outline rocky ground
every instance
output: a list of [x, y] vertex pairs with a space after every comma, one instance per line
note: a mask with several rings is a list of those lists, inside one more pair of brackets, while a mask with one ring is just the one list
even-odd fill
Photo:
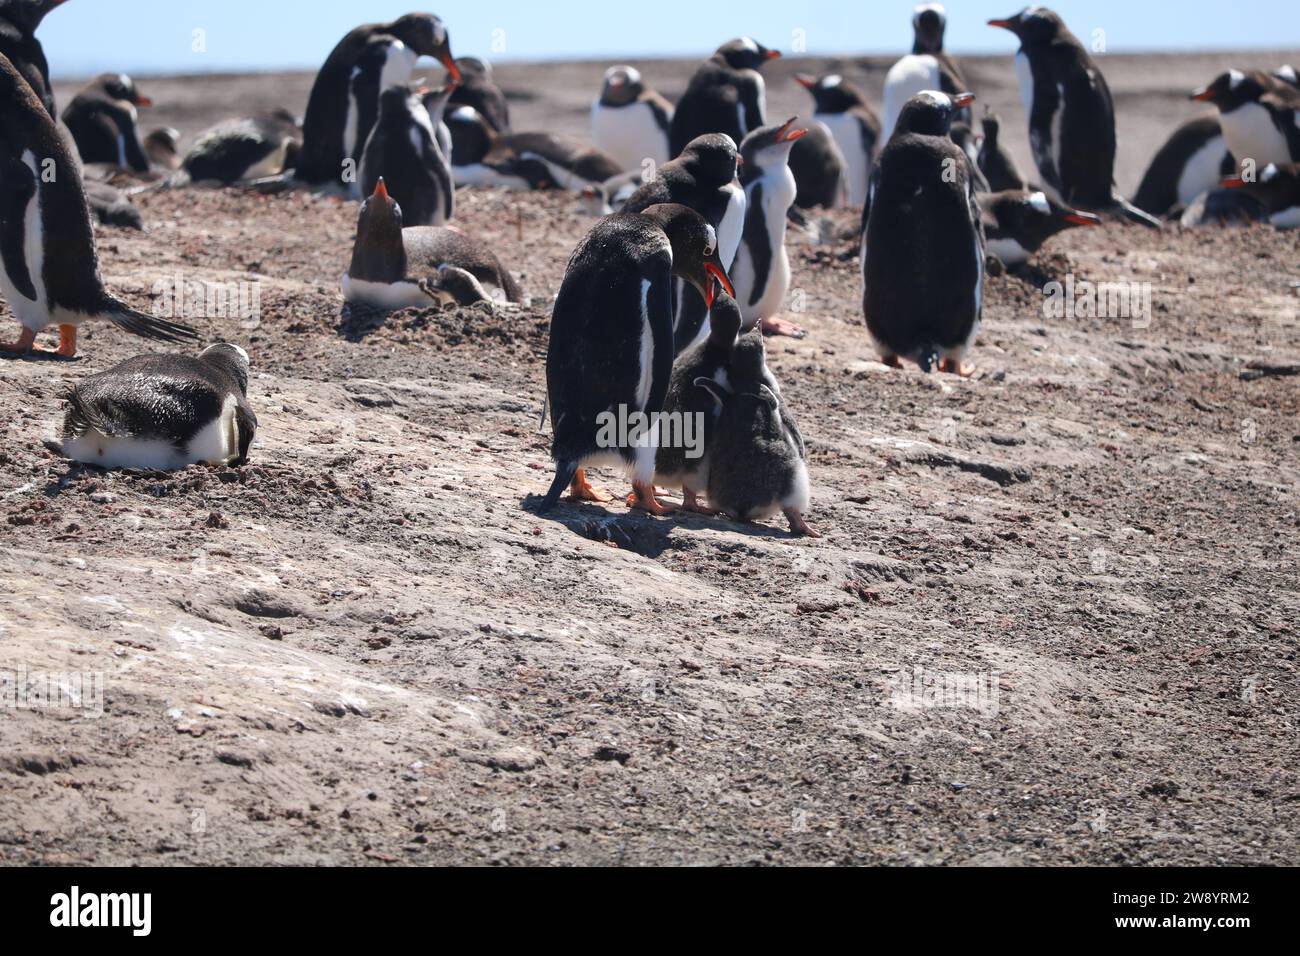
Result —
[[[1296, 650], [1300, 379], [1300, 235], [1265, 230], [1147, 232], [1118, 225], [1061, 236], [1025, 273], [990, 278], [974, 379], [887, 370], [875, 361], [861, 323], [852, 213], [828, 217], [822, 243], [794, 236], [790, 246], [808, 339], [771, 341], [768, 356], [809, 442], [817, 541], [792, 539], [780, 523], [749, 527], [706, 518], [649, 519], [616, 507], [566, 506], [545, 520], [528, 509], [549, 482], [548, 435], [538, 430], [549, 312], [569, 251], [592, 224], [561, 194], [461, 193], [461, 227], [492, 238], [534, 299], [526, 309], [352, 314], [337, 290], [353, 237], [355, 206], [302, 194], [166, 191], [141, 196], [147, 232], [99, 231], [108, 283], [141, 308], [161, 281], [254, 282], [261, 315], [197, 319], [205, 338], [238, 340], [253, 356], [250, 397], [262, 424], [248, 467], [163, 474], [83, 470], [50, 453], [68, 384], [147, 348], [110, 328], [86, 328], [78, 360], [0, 360], [0, 675], [68, 673], [103, 681], [102, 707], [26, 707], [0, 712], [0, 860], [9, 863], [539, 863], [1276, 864], [1300, 862]], [[1163, 73], [1122, 57], [1107, 61], [1122, 115], [1121, 185], [1131, 188], [1156, 143], [1186, 110], [1179, 92], [1231, 56], [1163, 60]], [[143, 82], [162, 120], [195, 132], [220, 104], [305, 99], [303, 79]], [[582, 104], [601, 68], [578, 64], [501, 70], [523, 125], [580, 129]], [[1044, 318], [1042, 284], [1064, 278], [1151, 284], [1152, 321]], [[1017, 118], [1009, 62], [977, 61], [972, 74]], [[798, 101], [774, 81], [774, 113]]]

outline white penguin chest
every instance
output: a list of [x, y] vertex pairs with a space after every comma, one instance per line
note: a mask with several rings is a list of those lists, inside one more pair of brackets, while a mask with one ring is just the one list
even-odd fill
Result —
[[1220, 123], [1227, 143], [1232, 153], [1240, 162], [1249, 159], [1254, 160], [1259, 171], [1270, 163], [1283, 164], [1292, 162], [1286, 138], [1274, 123], [1272, 116], [1266, 108], [1256, 103], [1247, 103], [1230, 112], [1221, 114]]
[[35, 192], [26, 205], [23, 222], [23, 257], [35, 294], [34, 300], [21, 293], [5, 268], [0, 268], [0, 287], [16, 318], [27, 328], [38, 332], [50, 324], [49, 307], [43, 274], [44, 256], [44, 227], [40, 205], [40, 192], [43, 184], [35, 155], [27, 150], [21, 158], [35, 176]]
[[1222, 136], [1215, 136], [1202, 145], [1188, 160], [1181, 171], [1177, 186], [1178, 201], [1185, 206], [1207, 191], [1217, 188], [1222, 177], [1222, 166], [1228, 149]]
[[651, 106], [647, 103], [639, 102], [620, 107], [604, 106], [597, 100], [593, 105], [591, 122], [593, 144], [617, 161], [621, 168], [628, 171], [641, 169], [648, 158], [657, 166], [669, 161], [667, 136], [659, 126]]
[[846, 162], [846, 173], [848, 181], [847, 199], [849, 206], [860, 206], [864, 204], [870, 168], [871, 158], [864, 147], [861, 121], [853, 114], [845, 112], [836, 114], [822, 113], [814, 114], [814, 119], [820, 122], [830, 133]]

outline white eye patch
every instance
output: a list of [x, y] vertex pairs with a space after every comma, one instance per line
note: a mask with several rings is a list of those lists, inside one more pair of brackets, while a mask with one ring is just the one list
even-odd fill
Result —
[[1046, 196], [1043, 192], [1036, 192], [1029, 196], [1027, 202], [1036, 210], [1044, 214], [1051, 214], [1051, 208]]
[[1278, 177], [1280, 171], [1275, 164], [1269, 164], [1262, 172], [1260, 177], [1261, 181], [1267, 183]]
[[918, 92], [917, 96], [928, 100], [938, 106], [951, 108], [952, 104], [951, 99], [945, 94], [941, 92], [929, 90]]
[[1233, 69], [1229, 73], [1229, 81], [1230, 89], [1236, 90], [1245, 80], [1245, 75], [1241, 71]]
[[841, 76], [837, 74], [831, 74], [823, 79], [820, 84], [822, 88], [827, 89], [839, 87], [842, 84], [843, 80]]
[[713, 256], [717, 250], [718, 242], [716, 232], [711, 225], [706, 224], [706, 239], [704, 252], [705, 256]]
[[740, 38], [740, 42], [743, 47], [751, 52], [757, 53], [758, 47], [756, 42], [748, 36]]

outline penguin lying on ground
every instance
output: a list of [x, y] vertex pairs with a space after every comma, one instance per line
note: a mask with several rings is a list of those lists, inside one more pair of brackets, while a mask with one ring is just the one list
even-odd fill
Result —
[[986, 110], [982, 123], [984, 137], [978, 151], [977, 164], [991, 192], [996, 193], [1012, 190], [1022, 190], [1028, 188], [1028, 182], [1024, 177], [1010, 153], [1000, 142], [1000, 118]]
[[[313, 85], [303, 123], [303, 145], [294, 178], [313, 187], [344, 183], [344, 159], [359, 161], [360, 153], [370, 133], [377, 111], [379, 94], [391, 85], [408, 82], [416, 60], [423, 55], [440, 60], [454, 81], [460, 82], [460, 71], [452, 57], [448, 32], [441, 20], [430, 13], [410, 13], [391, 23], [364, 25], [353, 30], [340, 41], [323, 64]], [[369, 69], [363, 95], [358, 98], [353, 86], [359, 61], [367, 54], [384, 58], [380, 70]]]
[[49, 12], [62, 4], [65, 0], [0, 0], [0, 54], [9, 60], [38, 96], [47, 112], [53, 119], [57, 114], [49, 74], [48, 64], [41, 44], [34, 33]]
[[698, 423], [698, 444], [691, 450], [683, 442], [662, 444], [656, 455], [655, 484], [669, 489], [681, 489], [683, 497], [682, 510], [706, 514], [717, 514], [716, 510], [700, 505], [698, 496], [707, 492], [710, 444], [719, 408], [710, 392], [695, 383], [702, 378], [726, 387], [732, 352], [743, 321], [739, 308], [733, 297], [723, 292], [716, 296], [710, 314], [710, 330], [708, 336], [681, 354], [675, 362], [663, 408], [664, 415], [691, 416], [692, 421]]
[[342, 291], [347, 302], [385, 309], [424, 307], [449, 300], [464, 306], [479, 301], [521, 303], [524, 297], [516, 281], [488, 246], [453, 228], [416, 226], [403, 228], [403, 210], [390, 196], [381, 177], [372, 194], [361, 206], [353, 252], [348, 272], [342, 277]]
[[[930, 3], [916, 7], [913, 14], [914, 44], [912, 52], [895, 63], [885, 77], [883, 142], [887, 142], [892, 135], [899, 114], [908, 100], [924, 90], [934, 90], [953, 95], [969, 89], [957, 63], [944, 52], [944, 37], [946, 30], [946, 14], [942, 4]], [[971, 120], [969, 110], [961, 109], [954, 121], [969, 124]]]
[[60, 328], [59, 356], [72, 357], [76, 352], [77, 327], [87, 321], [107, 320], [136, 335], [170, 341], [198, 338], [194, 330], [138, 312], [111, 295], [102, 284], [86, 195], [76, 157], [34, 91], [8, 60], [0, 58], [0, 291], [24, 330], [16, 342], [0, 346], [0, 351], [25, 353], [32, 350], [38, 332], [54, 324]]
[[792, 533], [816, 538], [821, 536], [802, 517], [810, 505], [810, 488], [803, 439], [781, 398], [766, 364], [762, 335], [756, 330], [741, 336], [733, 350], [725, 379], [697, 378], [696, 385], [709, 391], [720, 409], [709, 446], [708, 491], [710, 504], [736, 520], [754, 522], [783, 511]]
[[1219, 122], [1228, 148], [1238, 162], [1253, 161], [1257, 170], [1269, 164], [1284, 164], [1300, 161], [1300, 88], [1283, 77], [1258, 71], [1248, 72], [1232, 70], [1219, 76], [1214, 82], [1190, 95], [1194, 101], [1212, 103], [1219, 109]]
[[455, 198], [447, 140], [439, 137], [444, 111], [453, 87], [427, 92], [403, 85], [389, 88], [381, 96], [380, 115], [365, 146], [360, 167], [360, 182], [363, 194], [371, 194], [382, 175], [393, 198], [403, 210], [405, 221], [411, 225], [442, 225], [454, 218]]
[[83, 380], [69, 391], [62, 433], [62, 454], [73, 460], [106, 468], [175, 469], [198, 463], [213, 465], [245, 464], [258, 422], [246, 398], [250, 362], [246, 351], [234, 344], [217, 344], [206, 349], [196, 357], [173, 354], [152, 354], [135, 357]]
[[996, 193], [983, 193], [978, 196], [986, 238], [986, 254], [997, 258], [1007, 267], [1022, 265], [1051, 237], [1071, 227], [1100, 225], [1103, 221], [1096, 215], [1066, 208], [1051, 201], [1042, 191], [1010, 190]]
[[106, 73], [100, 75], [83, 89], [63, 111], [62, 121], [72, 135], [83, 163], [105, 163], [142, 173], [150, 171], [149, 161], [140, 142], [137, 125], [138, 107], [152, 106], [152, 100], [142, 95], [130, 77], [124, 74]]
[[845, 161], [846, 200], [849, 206], [860, 207], [864, 204], [870, 171], [878, 146], [882, 143], [880, 118], [864, 93], [837, 73], [815, 77], [805, 74], [797, 74], [795, 80], [810, 93], [814, 100], [814, 118], [830, 131]]
[[1267, 211], [1268, 219], [1276, 228], [1286, 230], [1300, 228], [1300, 164], [1280, 165], [1270, 164], [1260, 171], [1253, 182], [1236, 176], [1225, 179], [1223, 185], [1230, 189], [1243, 190], [1263, 204]]
[[645, 86], [639, 71], [629, 65], [610, 67], [605, 73], [600, 96], [592, 103], [591, 120], [592, 140], [596, 147], [609, 154], [626, 170], [643, 170], [648, 159], [655, 167], [666, 163], [676, 155], [670, 152], [669, 135], [674, 109], [665, 98]]
[[975, 100], [970, 93], [953, 98], [936, 91], [925, 91], [908, 102], [900, 114], [896, 131], [879, 159], [862, 244], [865, 319], [883, 362], [897, 368], [901, 358], [909, 359], [928, 372], [937, 365], [940, 371], [969, 375], [961, 361], [975, 339], [981, 318], [985, 261], [985, 241], [979, 208], [968, 168], [968, 158], [948, 135], [955, 113]]
[[152, 167], [163, 170], [174, 171], [180, 168], [182, 164], [180, 149], [181, 133], [172, 127], [160, 127], [147, 134], [142, 143], [146, 157]]
[[1180, 125], [1156, 154], [1145, 174], [1134, 200], [1136, 206], [1154, 216], [1171, 216], [1179, 213], [1201, 195], [1218, 187], [1221, 180], [1236, 170], [1236, 163], [1228, 147], [1217, 117], [1211, 115], [1194, 118]]
[[300, 146], [300, 128], [295, 117], [286, 110], [278, 109], [246, 118], [226, 120], [200, 133], [183, 159], [183, 167], [192, 182], [217, 182], [225, 185], [278, 175], [295, 166]]
[[766, 334], [801, 337], [806, 333], [795, 324], [775, 317], [781, 310], [790, 285], [791, 271], [785, 244], [787, 213], [795, 199], [796, 183], [787, 163], [793, 146], [807, 131], [793, 128], [797, 117], [793, 117], [781, 125], [764, 127], [749, 134], [740, 148], [744, 163], [740, 170], [740, 180], [746, 194], [746, 211], [742, 241], [731, 275], [737, 290], [737, 297], [747, 330], [759, 325]]
[[86, 194], [88, 205], [100, 223], [104, 225], [143, 230], [143, 218], [141, 212], [133, 203], [128, 194], [106, 182], [89, 179], [83, 183]]
[[[672, 161], [658, 167], [654, 178], [640, 186], [621, 208], [625, 212], [640, 212], [654, 205], [673, 203], [685, 205], [700, 214], [717, 232], [719, 259], [728, 272], [732, 269], [743, 235], [746, 204], [744, 189], [737, 181], [739, 154], [737, 146], [727, 134], [710, 134], [695, 139]], [[676, 352], [680, 352], [708, 332], [708, 309], [703, 299], [684, 278], [674, 284], [674, 340]]]
[[724, 44], [696, 70], [677, 106], [670, 129], [670, 154], [677, 157], [689, 142], [702, 135], [721, 133], [728, 135], [738, 144], [750, 132], [766, 124], [765, 84], [760, 71], [765, 63], [782, 55], [747, 37], [741, 37]]
[[511, 128], [508, 103], [504, 94], [493, 80], [493, 73], [490, 63], [474, 57], [462, 57], [454, 60], [460, 72], [459, 83], [449, 75], [444, 85], [452, 88], [448, 109], [467, 105], [477, 111], [497, 133], [508, 133]]
[[[633, 490], [629, 505], [656, 515], [671, 511], [656, 499], [653, 483], [659, 432], [657, 416], [663, 409], [674, 361], [671, 297], [673, 275], [689, 280], [711, 307], [717, 286], [734, 293], [718, 255], [717, 232], [699, 214], [679, 204], [656, 205], [637, 213], [621, 212], [600, 220], [572, 255], [553, 310], [546, 370], [556, 476], [539, 508], [551, 510], [567, 486], [573, 499], [608, 502], [612, 496], [588, 484], [584, 467], [593, 464], [615, 464], [631, 472]], [[623, 419], [626, 430], [607, 420], [610, 414]]]
[[1118, 214], [1135, 223], [1159, 230], [1161, 222], [1127, 202], [1115, 189], [1114, 170], [1116, 151], [1115, 115], [1111, 94], [1105, 79], [1093, 59], [1056, 13], [1044, 7], [1034, 7], [1008, 18], [989, 21], [989, 25], [1006, 29], [1016, 35], [1022, 45], [1016, 57], [1016, 69], [1028, 119], [1030, 143], [1043, 188], [1061, 204], [1092, 211]]

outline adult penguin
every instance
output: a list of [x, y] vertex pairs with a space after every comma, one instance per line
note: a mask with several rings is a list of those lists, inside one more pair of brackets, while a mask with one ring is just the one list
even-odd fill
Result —
[[836, 72], [816, 77], [805, 74], [796, 74], [796, 82], [810, 93], [814, 100], [814, 118], [830, 131], [846, 163], [847, 205], [860, 208], [864, 203], [871, 167], [881, 141], [881, 121], [876, 111], [864, 93]]
[[73, 138], [83, 163], [104, 163], [143, 174], [150, 170], [150, 162], [141, 143], [137, 124], [139, 108], [152, 106], [152, 100], [141, 93], [130, 76], [119, 73], [104, 73], [94, 79], [74, 97], [62, 113], [62, 120]]
[[459, 106], [468, 106], [477, 111], [497, 133], [508, 133], [511, 128], [508, 103], [504, 94], [494, 81], [492, 67], [488, 62], [474, 57], [462, 57], [455, 60], [461, 76], [459, 84], [452, 83], [449, 75], [448, 84], [454, 86], [449, 102], [449, 110]]
[[1284, 68], [1277, 74], [1231, 70], [1191, 95], [1192, 100], [1213, 104], [1219, 111], [1219, 121], [1228, 147], [1239, 162], [1253, 160], [1256, 171], [1267, 165], [1300, 162], [1300, 89], [1288, 78]]
[[[312, 89], [303, 123], [303, 143], [295, 173], [297, 181], [316, 186], [345, 181], [344, 160], [358, 160], [377, 114], [379, 93], [393, 82], [407, 82], [418, 56], [436, 57], [457, 83], [462, 75], [452, 56], [448, 31], [440, 19], [432, 14], [412, 12], [390, 23], [363, 25], [349, 32], [332, 51], [318, 73]], [[375, 85], [373, 100], [367, 104], [355, 103], [350, 90], [355, 68], [374, 40], [386, 41], [395, 65]], [[345, 140], [350, 138], [353, 145], [351, 152], [345, 149]]]
[[1102, 220], [1096, 215], [1063, 207], [1053, 202], [1042, 192], [1023, 189], [1012, 189], [1004, 191], [979, 194], [977, 198], [983, 215], [987, 254], [996, 258], [1008, 267], [1022, 265], [1053, 236], [1072, 227], [1101, 225]]
[[45, 54], [35, 32], [49, 12], [62, 4], [65, 0], [0, 0], [0, 54], [7, 58], [38, 95], [44, 107], [52, 118], [57, 115]]
[[672, 339], [671, 280], [676, 275], [691, 283], [711, 307], [717, 287], [734, 292], [719, 257], [717, 232], [696, 212], [678, 204], [652, 206], [640, 213], [621, 212], [601, 219], [572, 255], [553, 309], [546, 370], [556, 476], [540, 507], [543, 512], [553, 507], [567, 486], [575, 500], [609, 502], [613, 497], [586, 481], [585, 466], [610, 463], [630, 471], [633, 484], [630, 506], [658, 515], [669, 510], [656, 499], [653, 482], [659, 433], [658, 420], [668, 390], [675, 354]]
[[1115, 213], [1143, 226], [1160, 229], [1160, 221], [1137, 208], [1118, 194], [1114, 181], [1116, 139], [1114, 107], [1108, 84], [1093, 59], [1056, 13], [1045, 7], [1033, 7], [1007, 18], [991, 20], [988, 24], [1011, 31], [1022, 43], [1015, 63], [1022, 97], [1028, 117], [1031, 149], [1044, 187], [1060, 204], [1092, 211]]
[[781, 56], [780, 52], [766, 47], [749, 37], [741, 37], [724, 44], [696, 70], [674, 113], [670, 130], [670, 153], [675, 157], [696, 137], [713, 133], [723, 133], [739, 144], [748, 133], [766, 123], [766, 102], [765, 83], [759, 70], [770, 60]]
[[900, 368], [900, 359], [910, 359], [928, 373], [937, 366], [940, 371], [970, 375], [962, 360], [977, 335], [982, 312], [985, 239], [967, 157], [948, 135], [956, 112], [975, 101], [971, 93], [952, 97], [937, 91], [925, 91], [913, 98], [902, 108], [895, 133], [880, 156], [863, 237], [864, 315], [883, 363]]
[[[884, 87], [884, 110], [883, 141], [887, 142], [892, 135], [899, 112], [909, 99], [923, 90], [931, 89], [955, 95], [968, 88], [960, 67], [944, 50], [946, 26], [946, 13], [942, 4], [928, 3], [915, 8], [913, 14], [914, 45], [912, 51], [893, 65], [886, 76]], [[955, 122], [970, 124], [970, 111], [962, 109], [958, 112]]]
[[1219, 187], [1221, 179], [1236, 170], [1236, 164], [1222, 131], [1218, 117], [1209, 115], [1194, 118], [1180, 125], [1155, 155], [1142, 180], [1134, 199], [1135, 205], [1154, 216], [1167, 216], [1180, 213], [1198, 197]]

